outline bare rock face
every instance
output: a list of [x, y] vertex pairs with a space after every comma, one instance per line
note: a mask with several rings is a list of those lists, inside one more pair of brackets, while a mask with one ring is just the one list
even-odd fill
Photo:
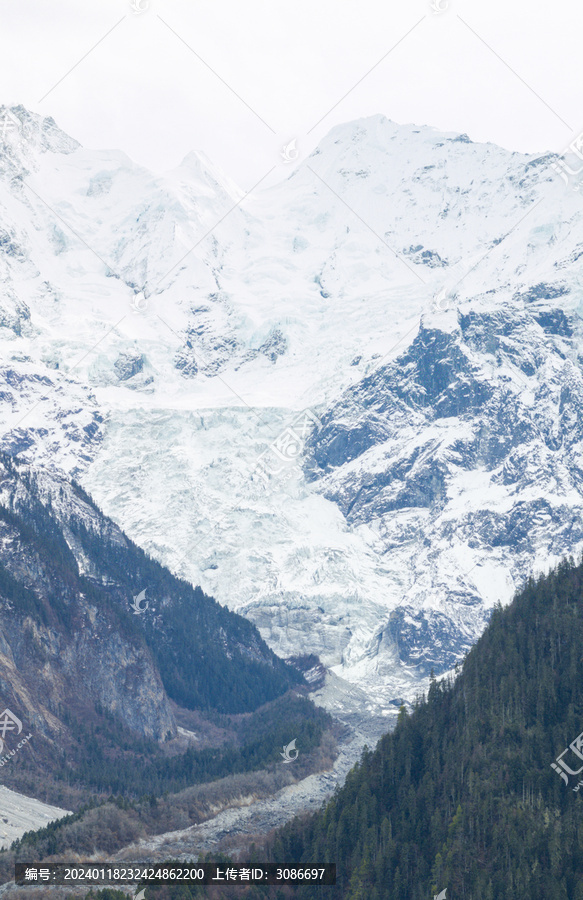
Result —
[[176, 726], [164, 688], [150, 652], [123, 639], [113, 628], [106, 617], [81, 600], [76, 610], [78, 632], [72, 636], [65, 630], [40, 625], [30, 618], [26, 618], [19, 627], [0, 614], [0, 626], [3, 632], [5, 649], [0, 656], [0, 675], [6, 704], [23, 712], [26, 718], [47, 737], [56, 738], [61, 728], [58, 712], [66, 710], [74, 714], [84, 709], [99, 708], [118, 719], [133, 732], [144, 737], [162, 741], [167, 734], [176, 735]]
[[64, 719], [89, 710], [101, 709], [138, 735], [157, 740], [176, 733], [176, 724], [156, 664], [141, 635], [125, 625], [116, 606], [91, 588], [97, 585], [96, 570], [84, 586], [75, 553], [81, 562], [81, 546], [69, 545], [58, 525], [65, 526], [60, 516], [67, 505], [78, 514], [84, 512], [87, 523], [96, 518], [95, 512], [62, 477], [42, 473], [38, 481], [31, 471], [6, 459], [0, 470], [0, 693], [5, 704], [49, 740], [58, 742], [60, 733], [66, 730]]

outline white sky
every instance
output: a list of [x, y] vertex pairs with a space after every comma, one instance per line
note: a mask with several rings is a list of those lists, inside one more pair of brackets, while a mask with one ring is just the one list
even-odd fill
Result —
[[583, 5], [572, 0], [488, 0], [432, 0], [447, 10], [433, 13], [430, 0], [203, 0], [133, 0], [148, 10], [133, 13], [130, 0], [0, 0], [0, 103], [18, 104], [51, 117], [86, 147], [122, 149], [137, 162], [159, 172], [176, 166], [191, 149], [202, 150], [245, 190], [276, 166], [268, 182], [290, 174], [280, 155], [281, 146], [296, 137], [301, 160], [333, 125], [380, 112], [400, 123], [428, 124], [521, 151], [563, 150], [583, 128], [583, 84], [580, 39], [583, 32]]

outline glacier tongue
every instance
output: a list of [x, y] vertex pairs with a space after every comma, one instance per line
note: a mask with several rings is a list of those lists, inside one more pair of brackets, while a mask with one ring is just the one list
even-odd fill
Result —
[[577, 192], [566, 190], [551, 168], [555, 155], [522, 155], [431, 129], [396, 125], [379, 115], [335, 128], [288, 180], [246, 197], [200, 153], [191, 153], [175, 171], [155, 177], [118, 152], [85, 150], [48, 120], [16, 107], [10, 112], [22, 123], [0, 151], [0, 320], [5, 356], [2, 372], [2, 448], [73, 472], [104, 510], [151, 554], [257, 624], [268, 643], [284, 656], [313, 652], [360, 696], [363, 690], [376, 712], [387, 713], [419, 691], [431, 670], [449, 670], [477, 639], [495, 602], [506, 602], [530, 572], [544, 569], [583, 543], [581, 328], [583, 219]]

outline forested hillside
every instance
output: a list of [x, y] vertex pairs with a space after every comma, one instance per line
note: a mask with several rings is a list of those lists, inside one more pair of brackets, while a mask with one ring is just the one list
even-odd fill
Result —
[[[583, 802], [575, 788], [579, 779], [558, 766], [565, 780], [550, 766], [583, 732], [583, 565], [565, 561], [549, 575], [529, 582], [508, 608], [496, 608], [486, 632], [468, 655], [458, 678], [444, 683], [433, 681], [427, 698], [422, 698], [410, 713], [403, 706], [395, 731], [385, 736], [374, 751], [368, 751], [326, 808], [307, 820], [291, 822], [271, 843], [271, 859], [283, 862], [336, 862], [338, 886], [327, 889], [329, 897], [351, 900], [427, 900], [446, 888], [448, 900], [583, 900]], [[570, 749], [562, 759], [573, 773], [583, 767], [583, 758]], [[313, 896], [314, 889], [300, 888], [299, 897]]]
[[[260, 765], [281, 742], [278, 730], [273, 747], [259, 746], [240, 759], [208, 751], [177, 757], [185, 747], [179, 736], [173, 702], [180, 708], [212, 716], [249, 713], [305, 682], [301, 673], [271, 652], [253, 625], [170, 572], [133, 544], [113, 522], [104, 516], [84, 491], [60, 473], [22, 464], [5, 455], [0, 455], [0, 710], [9, 709], [32, 734], [30, 742], [3, 769], [3, 781], [32, 792], [49, 777], [60, 783], [108, 792], [149, 793], [182, 787], [234, 771], [246, 771]], [[6, 738], [6, 753], [13, 748]]]

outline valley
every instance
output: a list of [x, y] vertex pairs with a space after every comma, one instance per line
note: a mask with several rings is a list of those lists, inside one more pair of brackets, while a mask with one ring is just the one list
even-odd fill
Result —
[[[36, 739], [0, 775], [0, 835], [6, 847], [29, 830], [38, 832], [0, 856], [4, 878], [17, 853], [84, 854], [148, 861], [206, 853], [242, 854], [291, 820], [323, 806], [347, 780], [349, 796], [362, 754], [411, 715], [463, 668], [493, 618], [526, 586], [583, 549], [583, 216], [578, 195], [556, 175], [556, 154], [521, 154], [428, 127], [400, 126], [378, 115], [336, 126], [285, 181], [247, 196], [202, 153], [192, 152], [174, 171], [153, 175], [121, 152], [84, 149], [52, 120], [15, 106], [19, 129], [4, 138], [0, 168], [0, 700], [33, 730]], [[289, 767], [279, 757], [293, 739], [301, 754]], [[355, 899], [373, 883], [360, 869], [353, 886]], [[375, 820], [375, 841], [392, 847], [385, 825]], [[343, 819], [337, 846], [351, 843]], [[75, 821], [48, 825], [70, 809]]]

